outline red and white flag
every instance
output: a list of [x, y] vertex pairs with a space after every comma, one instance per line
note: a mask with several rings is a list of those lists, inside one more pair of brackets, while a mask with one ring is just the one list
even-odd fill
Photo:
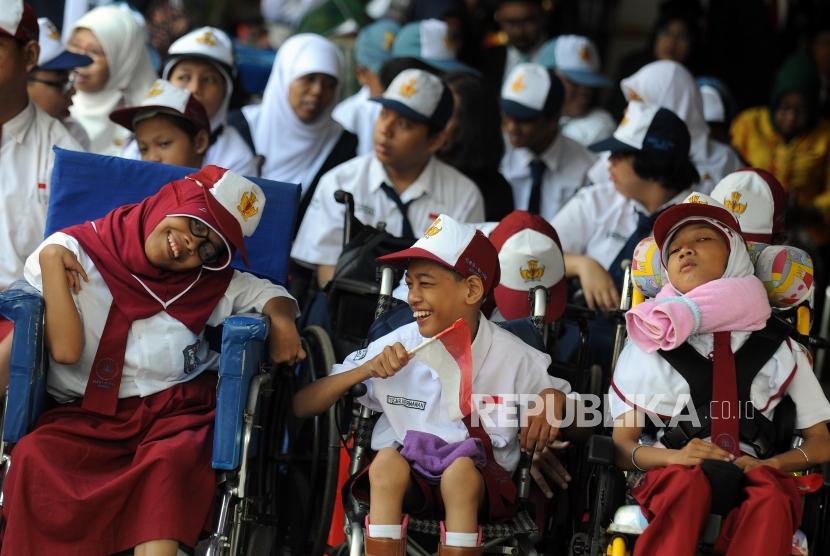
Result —
[[442, 386], [442, 399], [445, 405], [450, 419], [459, 420], [471, 414], [472, 382], [472, 360], [471, 335], [469, 327], [463, 319], [458, 319], [451, 326], [414, 348], [411, 352], [437, 373]]

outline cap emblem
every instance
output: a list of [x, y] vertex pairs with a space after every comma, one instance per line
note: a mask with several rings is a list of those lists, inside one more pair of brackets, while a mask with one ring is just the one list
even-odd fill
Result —
[[527, 268], [520, 267], [519, 273], [525, 282], [538, 281], [544, 276], [546, 267], [543, 265], [539, 265], [537, 260], [533, 259], [529, 259], [527, 264]]
[[687, 203], [706, 205], [708, 205], [708, 204], [705, 199], [701, 198], [701, 196], [697, 194], [693, 194], [688, 197], [685, 201]]
[[523, 79], [524, 75], [520, 73], [511, 85], [512, 92], [519, 93], [528, 88]]
[[256, 194], [252, 192], [244, 192], [237, 206], [237, 209], [245, 222], [250, 218], [259, 213], [259, 209], [256, 205], [258, 200]]
[[50, 39], [54, 41], [59, 41], [60, 39], [60, 34], [58, 30], [54, 24], [50, 21], [49, 21], [47, 25], [49, 30], [49, 39]]
[[589, 47], [586, 45], [581, 48], [579, 53], [579, 57], [582, 61], [586, 62], [590, 62], [591, 60], [591, 53]]
[[384, 41], [382, 46], [383, 50], [387, 51], [391, 49], [393, 45], [395, 38], [395, 34], [387, 30], [384, 34]]
[[416, 85], [417, 81], [417, 78], [413, 78], [402, 84], [399, 91], [400, 95], [406, 98], [412, 97], [417, 91]]
[[153, 98], [159, 96], [163, 93], [160, 83], [156, 81], [148, 92], [146, 96], [148, 98]]
[[425, 238], [429, 238], [434, 236], [438, 234], [442, 229], [440, 226], [441, 222], [441, 218], [437, 218], [430, 226], [426, 231], [424, 235]]
[[740, 201], [742, 196], [740, 192], [735, 191], [731, 193], [731, 199], [724, 199], [723, 203], [726, 209], [735, 214], [740, 215], [744, 213], [747, 207], [747, 203], [741, 203]]
[[204, 34], [196, 38], [196, 42], [200, 44], [204, 44], [212, 47], [218, 44], [216, 39], [211, 31], [206, 31]]

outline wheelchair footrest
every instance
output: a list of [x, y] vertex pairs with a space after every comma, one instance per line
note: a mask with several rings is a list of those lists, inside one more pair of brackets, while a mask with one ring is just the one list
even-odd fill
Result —
[[[505, 537], [522, 536], [537, 536], [539, 532], [533, 519], [525, 510], [521, 510], [513, 519], [501, 523], [489, 524], [481, 524], [483, 541]], [[432, 535], [440, 535], [440, 526], [439, 521], [435, 520], [417, 519], [411, 518], [409, 522], [408, 529], [410, 531]]]

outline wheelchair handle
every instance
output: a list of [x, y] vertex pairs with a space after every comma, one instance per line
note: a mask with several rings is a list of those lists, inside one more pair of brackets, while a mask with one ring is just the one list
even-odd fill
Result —
[[364, 396], [367, 392], [367, 386], [363, 383], [359, 383], [352, 386], [349, 391], [349, 396], [353, 398], [358, 398]]
[[334, 198], [337, 203], [344, 204], [346, 205], [346, 209], [344, 219], [343, 246], [345, 247], [351, 239], [352, 235], [352, 218], [354, 218], [354, 212], [355, 208], [353, 195], [352, 194], [341, 189], [334, 191]]

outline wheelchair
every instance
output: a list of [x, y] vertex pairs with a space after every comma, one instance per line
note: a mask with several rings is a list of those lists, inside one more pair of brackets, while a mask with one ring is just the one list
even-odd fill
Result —
[[[571, 555], [592, 555], [630, 556], [638, 535], [649, 525], [639, 506], [628, 494], [626, 485], [637, 478], [637, 473], [618, 470], [614, 464], [616, 449], [610, 435], [594, 435], [589, 442], [587, 460], [594, 470], [591, 492], [593, 507], [588, 532], [575, 535], [571, 544]], [[826, 341], [810, 336], [811, 318], [809, 308], [812, 283], [808, 275], [813, 265], [808, 255], [798, 248], [749, 243], [748, 248], [758, 277], [764, 282], [774, 308], [773, 317], [787, 327], [790, 337], [813, 349], [826, 347]], [[802, 482], [800, 488], [805, 495], [802, 523], [793, 540], [793, 555], [826, 554], [830, 547], [826, 526], [830, 519], [830, 465], [824, 464], [821, 475], [815, 474]], [[652, 238], [646, 238], [637, 246], [631, 268], [627, 269], [621, 309], [625, 310], [657, 294], [663, 285], [658, 251]], [[698, 549], [699, 554], [710, 554], [720, 531], [721, 523], [732, 507], [738, 490], [732, 491], [732, 485], [725, 482], [722, 489], [713, 487], [712, 510], [699, 542]], [[803, 440], [794, 434], [795, 407], [786, 396], [774, 414], [776, 452], [785, 451], [800, 444]], [[615, 365], [625, 340], [625, 327], [619, 326], [615, 340], [613, 358]], [[653, 441], [654, 430], [646, 426], [641, 443]], [[802, 290], [798, 296], [787, 295], [796, 289]]]
[[[288, 481], [284, 471], [299, 466], [291, 461], [298, 458], [287, 442], [294, 440], [284, 414], [290, 411], [290, 394], [282, 385], [324, 372], [334, 363], [331, 341], [322, 329], [312, 327], [302, 332], [302, 341], [308, 355], [307, 363], [293, 368], [268, 366], [265, 348], [269, 330], [268, 318], [258, 314], [242, 314], [228, 317], [219, 329], [206, 329], [205, 338], [220, 355], [212, 463], [219, 479], [215, 526], [195, 549], [196, 553], [218, 556], [277, 554], [278, 543], [304, 545], [311, 528], [307, 526], [316, 516], [294, 525], [290, 543], [278, 536], [283, 499], [279, 496]], [[188, 174], [189, 169], [55, 149], [52, 191], [47, 218], [46, 235], [71, 224], [100, 217], [111, 209], [155, 193], [163, 184]], [[0, 314], [15, 323], [8, 390], [6, 395], [0, 452], [0, 482], [4, 478], [13, 457], [13, 446], [31, 429], [48, 402], [45, 386], [48, 360], [43, 341], [43, 321], [44, 303], [39, 293], [22, 281], [0, 294]], [[285, 282], [290, 239], [299, 195], [299, 186], [254, 178], [270, 197], [260, 227], [248, 244], [254, 273], [278, 283]], [[101, 200], [101, 187], [118, 184], [108, 190], [107, 199]], [[319, 455], [313, 453], [303, 463], [304, 467], [317, 456], [318, 466], [322, 465]], [[312, 489], [303, 493], [320, 498], [321, 493]], [[318, 431], [324, 428], [320, 421], [313, 422]], [[238, 257], [233, 265], [241, 268]]]

